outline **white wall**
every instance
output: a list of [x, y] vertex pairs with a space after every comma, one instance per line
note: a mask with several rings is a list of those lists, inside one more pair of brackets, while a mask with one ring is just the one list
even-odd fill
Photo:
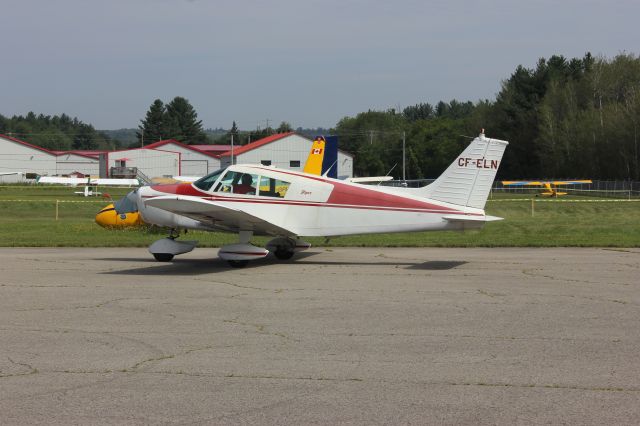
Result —
[[43, 151], [0, 137], [0, 172], [19, 172], [36, 173], [42, 175], [52, 175], [56, 174], [56, 155]]
[[353, 177], [353, 156], [343, 151], [338, 150], [338, 165], [337, 172], [338, 178], [349, 178]]
[[74, 154], [63, 154], [56, 157], [56, 174], [60, 175], [72, 173], [76, 171], [86, 175], [97, 176], [99, 175], [99, 164], [98, 160]]
[[126, 159], [125, 167], [136, 167], [142, 171], [149, 178], [180, 175], [180, 163], [179, 165], [180, 154], [176, 152], [171, 152], [160, 149], [148, 149], [137, 149], [109, 152], [107, 155], [107, 165], [109, 172], [111, 167], [117, 167], [116, 161], [120, 159]]
[[158, 148], [164, 150], [178, 152], [181, 154], [181, 176], [204, 176], [220, 168], [220, 160], [205, 154], [171, 143], [168, 143]]

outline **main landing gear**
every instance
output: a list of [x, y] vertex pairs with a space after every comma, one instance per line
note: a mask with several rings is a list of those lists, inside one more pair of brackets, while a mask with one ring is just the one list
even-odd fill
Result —
[[235, 244], [223, 245], [218, 252], [218, 256], [228, 262], [231, 267], [240, 268], [247, 266], [248, 262], [251, 260], [263, 258], [267, 256], [269, 252], [267, 249], [255, 246], [249, 243], [250, 240], [253, 235], [253, 231], [239, 231], [239, 242]]
[[301, 240], [297, 239], [282, 237], [274, 238], [266, 244], [266, 248], [273, 253], [276, 258], [280, 260], [286, 260], [291, 259], [296, 252], [305, 250], [311, 247], [311, 244]]
[[156, 241], [149, 246], [148, 250], [154, 257], [157, 261], [164, 262], [170, 262], [175, 255], [189, 252], [193, 250], [199, 241], [176, 241], [176, 239], [179, 235], [179, 232], [174, 229], [171, 229], [169, 236], [160, 240]]
[[[227, 261], [229, 265], [235, 268], [241, 268], [247, 266], [250, 260], [265, 258], [271, 251], [278, 260], [287, 260], [292, 258], [295, 253], [310, 248], [311, 244], [298, 239], [283, 237], [278, 237], [271, 240], [267, 243], [265, 248], [255, 246], [249, 243], [253, 235], [253, 231], [240, 231], [238, 243], [225, 245], [221, 247], [218, 253], [219, 257]], [[197, 241], [176, 241], [180, 233], [172, 228], [168, 237], [159, 240], [150, 245], [148, 249], [157, 261], [164, 262], [168, 262], [172, 261], [175, 255], [187, 253], [193, 250], [197, 244]]]

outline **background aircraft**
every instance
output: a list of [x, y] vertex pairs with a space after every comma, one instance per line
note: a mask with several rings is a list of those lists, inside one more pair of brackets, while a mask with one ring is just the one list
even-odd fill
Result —
[[536, 195], [548, 197], [555, 197], [567, 195], [567, 192], [559, 192], [557, 187], [560, 186], [570, 185], [585, 184], [589, 184], [593, 182], [590, 180], [571, 180], [567, 181], [502, 181], [503, 186], [540, 186], [545, 188], [545, 190]]
[[[271, 251], [279, 259], [290, 259], [295, 253], [311, 246], [300, 238], [306, 236], [334, 236], [355, 234], [478, 229], [487, 222], [501, 219], [485, 215], [484, 207], [507, 143], [500, 140], [487, 138], [481, 133], [433, 184], [418, 188], [367, 186], [327, 177], [258, 165], [233, 165], [208, 175], [193, 183], [145, 186], [131, 192], [125, 197], [131, 202], [129, 208], [140, 213], [145, 223], [153, 224], [171, 229], [169, 237], [154, 242], [148, 249], [158, 261], [170, 261], [175, 255], [192, 251], [197, 241], [177, 241], [180, 230], [193, 229], [238, 232], [239, 243], [222, 246], [217, 254], [235, 267], [245, 266], [249, 260], [265, 257]], [[249, 244], [253, 235], [270, 235], [274, 237], [264, 248]], [[250, 186], [254, 188], [254, 193], [238, 193], [236, 187], [247, 184], [247, 174], [251, 179]], [[118, 213], [128, 213], [124, 205]]]

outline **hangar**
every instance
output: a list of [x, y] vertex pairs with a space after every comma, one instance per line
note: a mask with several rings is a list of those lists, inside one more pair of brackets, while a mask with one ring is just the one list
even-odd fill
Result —
[[[279, 168], [302, 171], [313, 142], [311, 139], [293, 132], [272, 135], [239, 147], [220, 154], [221, 167], [226, 167], [231, 164], [231, 156], [235, 157], [232, 161], [236, 164], [256, 164], [271, 165]], [[338, 149], [338, 178], [353, 177], [353, 155]]]
[[[270, 165], [286, 169], [302, 171], [313, 142], [311, 139], [293, 132], [272, 135], [245, 145], [235, 147], [232, 152], [230, 145], [187, 145], [172, 139], [155, 142], [144, 147], [113, 151], [92, 150], [54, 151], [39, 147], [10, 136], [0, 135], [0, 178], [0, 182], [17, 182], [23, 180], [25, 176], [1, 174], [14, 172], [31, 173], [44, 176], [67, 175], [77, 172], [86, 175], [105, 177], [140, 177], [144, 180], [156, 177], [178, 176], [202, 176], [229, 165], [232, 158], [234, 163], [248, 163]], [[338, 177], [353, 177], [353, 155], [338, 149]]]
[[97, 175], [99, 171], [99, 159], [95, 156], [72, 151], [64, 152], [51, 151], [10, 136], [0, 134], [0, 173], [20, 173], [22, 174], [0, 176], [0, 181], [4, 183], [20, 182], [25, 178], [24, 173], [31, 173], [50, 176], [68, 174], [75, 172], [90, 175]]
[[[144, 149], [148, 149], [161, 150], [180, 153], [180, 175], [187, 176], [203, 176], [220, 168], [220, 159], [217, 154], [206, 150], [206, 147], [222, 147], [219, 145], [186, 145], [175, 140], [171, 139], [160, 141], [144, 146]], [[222, 145], [223, 152], [229, 149], [227, 145]], [[203, 150], [201, 147], [205, 147]]]

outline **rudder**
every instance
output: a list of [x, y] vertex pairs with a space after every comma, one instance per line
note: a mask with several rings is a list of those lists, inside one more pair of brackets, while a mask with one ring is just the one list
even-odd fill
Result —
[[445, 172], [432, 183], [417, 190], [416, 195], [448, 203], [482, 209], [485, 205], [503, 155], [508, 142], [496, 139], [486, 138], [482, 132], [478, 137], [473, 140], [469, 145], [445, 171]]

